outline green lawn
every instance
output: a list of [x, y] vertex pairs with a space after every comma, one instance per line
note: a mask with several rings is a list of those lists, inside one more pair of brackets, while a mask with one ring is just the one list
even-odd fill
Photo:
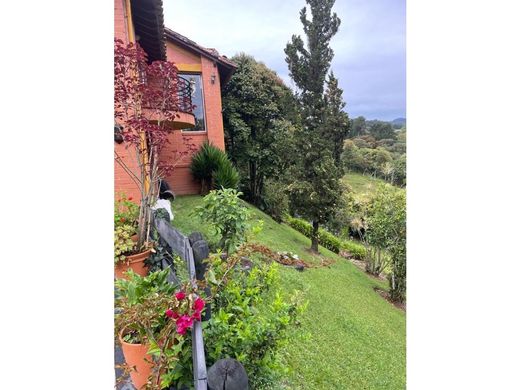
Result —
[[354, 193], [365, 193], [369, 194], [375, 192], [378, 184], [382, 183], [386, 183], [384, 180], [370, 176], [357, 173], [353, 172], [349, 172], [343, 176], [342, 181], [346, 183], [351, 186]]
[[[310, 303], [302, 319], [301, 334], [307, 337], [297, 337], [286, 349], [286, 359], [290, 372], [278, 388], [283, 389], [405, 389], [406, 353], [405, 314], [383, 299], [373, 290], [374, 286], [387, 288], [386, 283], [374, 280], [346, 260], [325, 249], [320, 247], [320, 254], [337, 262], [328, 268], [308, 269], [301, 273], [291, 268], [280, 267], [282, 280], [288, 291], [296, 289], [304, 291], [305, 298]], [[319, 263], [321, 256], [311, 255], [307, 250], [310, 246], [310, 240], [285, 224], [279, 224], [257, 209], [250, 206], [255, 218], [264, 220], [264, 229], [254, 240], [278, 251], [292, 251], [308, 262]], [[186, 234], [197, 230], [209, 236], [210, 229], [188, 213], [203, 199], [198, 196], [177, 197], [173, 204], [175, 219], [172, 224]]]

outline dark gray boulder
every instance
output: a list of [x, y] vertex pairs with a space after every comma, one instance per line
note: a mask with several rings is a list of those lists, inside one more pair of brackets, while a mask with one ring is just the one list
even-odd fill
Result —
[[208, 386], [209, 390], [249, 390], [247, 373], [241, 363], [234, 359], [226, 358], [217, 361], [208, 371], [207, 377], [208, 379]]

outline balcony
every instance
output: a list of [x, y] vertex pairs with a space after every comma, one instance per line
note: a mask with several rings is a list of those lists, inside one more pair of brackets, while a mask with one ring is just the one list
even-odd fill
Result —
[[[174, 130], [191, 128], [195, 127], [196, 120], [193, 111], [191, 87], [190, 81], [178, 75], [173, 84], [169, 86], [171, 90], [176, 90], [177, 94], [166, 99], [164, 97], [164, 89], [162, 80], [152, 79], [148, 79], [148, 84], [155, 90], [152, 98], [143, 105], [143, 113], [148, 120], [155, 122], [162, 121], [166, 123], [168, 127]], [[175, 117], [164, 118], [164, 110], [159, 108], [161, 104], [166, 104], [172, 106], [167, 109], [175, 112]]]

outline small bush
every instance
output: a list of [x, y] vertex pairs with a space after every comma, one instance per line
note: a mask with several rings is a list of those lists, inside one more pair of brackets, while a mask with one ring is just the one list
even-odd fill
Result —
[[236, 189], [238, 185], [239, 179], [239, 174], [237, 170], [233, 166], [231, 162], [226, 158], [221, 161], [219, 167], [215, 170], [213, 180], [214, 178], [214, 189], [229, 188]]
[[284, 372], [285, 366], [282, 362], [281, 352], [290, 339], [292, 328], [296, 325], [300, 315], [305, 308], [298, 293], [288, 296], [281, 288], [277, 263], [255, 265], [248, 273], [239, 266], [240, 255], [236, 254], [224, 261], [217, 255], [210, 257], [206, 277], [207, 282], [211, 289], [212, 300], [212, 316], [204, 330], [206, 354], [208, 366], [220, 359], [228, 357], [236, 359], [244, 365], [249, 378], [250, 388], [272, 388], [273, 381], [279, 378]]
[[352, 241], [348, 241], [344, 240], [341, 244], [341, 248], [346, 251], [350, 253], [354, 258], [359, 259], [364, 259], [366, 256], [367, 252], [364, 246]]
[[[363, 246], [352, 241], [341, 240], [329, 232], [324, 229], [320, 228], [318, 232], [318, 240], [320, 245], [336, 253], [340, 253], [343, 249], [352, 254], [352, 256], [358, 259], [363, 259], [366, 254], [366, 250]], [[296, 218], [289, 217], [285, 220], [291, 227], [310, 238], [312, 231], [312, 225], [306, 221]]]
[[219, 190], [214, 190], [204, 197], [202, 205], [196, 207], [191, 214], [197, 216], [204, 221], [210, 224], [221, 238], [219, 242], [219, 247], [229, 253], [235, 250], [240, 244], [246, 240], [247, 234], [251, 228], [248, 222], [251, 213], [238, 197], [242, 194], [233, 189], [223, 189]]
[[190, 167], [193, 177], [201, 183], [201, 193], [206, 194], [210, 189], [227, 188], [236, 188], [238, 184], [239, 178], [238, 172], [233, 166], [226, 153], [213, 145], [206, 141], [201, 147], [199, 151], [193, 156]]

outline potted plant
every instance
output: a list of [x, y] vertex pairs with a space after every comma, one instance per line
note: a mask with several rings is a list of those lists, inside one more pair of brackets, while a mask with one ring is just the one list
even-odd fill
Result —
[[131, 197], [128, 197], [123, 193], [118, 195], [118, 198], [115, 203], [114, 212], [114, 251], [115, 271], [116, 279], [125, 278], [124, 273], [130, 268], [136, 273], [143, 276], [147, 274], [147, 269], [144, 262], [150, 255], [151, 249], [143, 250], [139, 250], [137, 246], [138, 237], [137, 233], [138, 229], [139, 206], [133, 202]]
[[178, 94], [179, 79], [175, 65], [167, 61], [154, 61], [149, 65], [145, 51], [137, 44], [131, 43], [126, 45], [120, 40], [116, 40], [114, 58], [114, 120], [128, 152], [126, 157], [119, 154], [115, 148], [115, 160], [138, 187], [140, 198], [136, 227], [137, 240], [134, 248], [127, 258], [135, 254], [145, 258], [150, 255], [153, 244], [150, 238], [152, 211], [151, 207], [155, 205], [159, 194], [160, 179], [170, 173], [176, 163], [195, 150], [195, 145], [190, 143], [191, 138], [183, 137], [185, 149], [180, 152], [174, 151], [168, 161], [161, 161], [159, 157], [173, 129], [171, 125], [181, 110], [192, 110], [193, 106]]
[[188, 286], [177, 288], [167, 281], [169, 270], [157, 271], [143, 277], [129, 270], [127, 280], [117, 280], [116, 284], [118, 295], [116, 299], [116, 306], [118, 310], [116, 317], [116, 333], [122, 349], [127, 365], [132, 368], [130, 374], [133, 384], [138, 389], [146, 388], [159, 389], [166, 387], [174, 383], [179, 384], [182, 379], [190, 381], [191, 376], [185, 372], [185, 364], [179, 365], [180, 360], [184, 363], [191, 360], [191, 351], [187, 336], [187, 330], [193, 326], [193, 322], [201, 319], [201, 314], [205, 305], [204, 299], [196, 296], [194, 290]]

